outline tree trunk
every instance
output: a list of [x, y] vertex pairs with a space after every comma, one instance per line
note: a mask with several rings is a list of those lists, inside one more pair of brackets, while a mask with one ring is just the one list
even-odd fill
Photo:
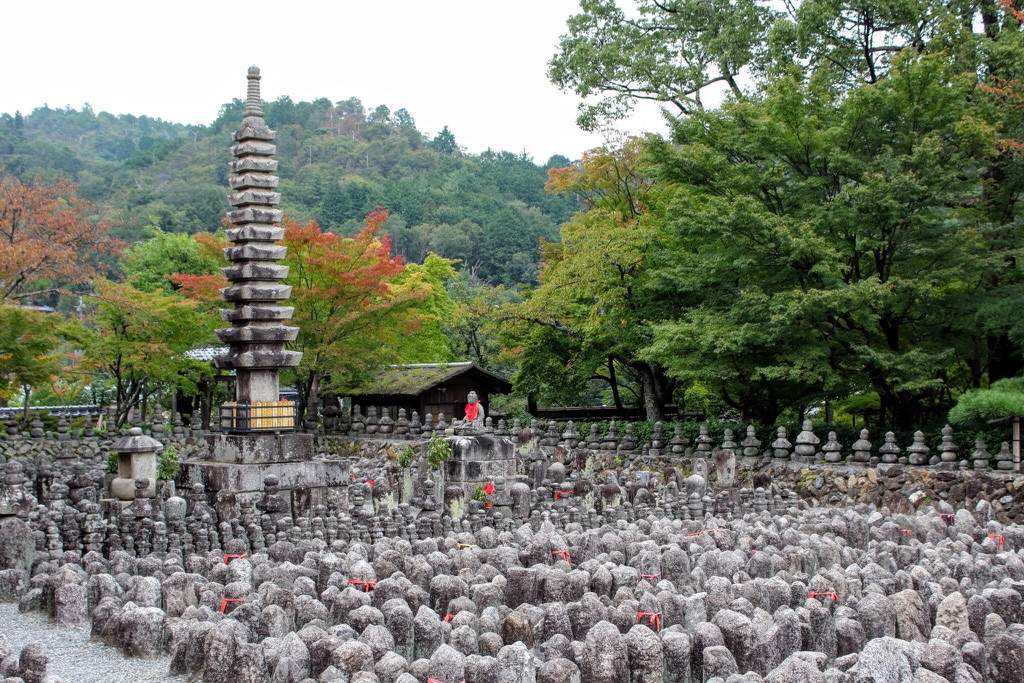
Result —
[[663, 420], [663, 406], [658, 399], [658, 393], [656, 385], [656, 381], [652, 369], [646, 365], [640, 365], [637, 369], [641, 377], [642, 395], [646, 419], [652, 422]]
[[24, 396], [23, 407], [23, 424], [27, 426], [29, 422], [28, 413], [30, 405], [31, 391], [31, 387], [27, 385], [23, 385], [23, 392]]
[[613, 396], [614, 404], [617, 409], [622, 409], [622, 402], [617, 381], [617, 377], [614, 366], [614, 360], [609, 356], [607, 363], [609, 374], [611, 391]]

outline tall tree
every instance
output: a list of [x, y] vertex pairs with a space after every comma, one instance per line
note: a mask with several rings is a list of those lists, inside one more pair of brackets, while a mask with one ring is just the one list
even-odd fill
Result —
[[94, 275], [97, 255], [113, 246], [107, 241], [107, 225], [98, 219], [96, 207], [77, 197], [74, 185], [64, 180], [53, 182], [36, 181], [25, 183], [12, 176], [0, 176], [0, 301], [17, 300], [48, 293], [58, 286], [85, 281]]
[[78, 342], [84, 350], [86, 366], [109, 378], [115, 388], [117, 424], [123, 424], [132, 408], [158, 389], [178, 387], [194, 391], [197, 377], [209, 370], [208, 364], [190, 360], [184, 355], [187, 350], [211, 340], [214, 318], [198, 311], [194, 303], [181, 297], [156, 291], [144, 292], [128, 284], [99, 280], [89, 301], [95, 308], [76, 334]]
[[58, 347], [60, 340], [58, 332], [61, 326], [59, 318], [17, 306], [0, 303], [0, 405], [5, 404], [21, 391], [26, 411], [33, 388], [54, 384], [61, 365], [61, 360]]
[[673, 192], [668, 222], [678, 243], [662, 257], [658, 281], [682, 308], [680, 317], [659, 327], [653, 354], [669, 363], [677, 377], [701, 373], [719, 389], [723, 398], [750, 416], [770, 420], [781, 405], [765, 398], [766, 386], [795, 406], [833, 393], [874, 392], [885, 422], [905, 427], [940, 411], [954, 389], [974, 383], [970, 368], [983, 366], [984, 356], [971, 337], [977, 303], [990, 288], [986, 274], [1021, 249], [1019, 239], [994, 252], [985, 238], [988, 217], [980, 205], [983, 171], [995, 151], [993, 130], [976, 119], [968, 104], [972, 86], [943, 55], [898, 59], [886, 79], [841, 96], [825, 77], [805, 82], [797, 72], [772, 84], [759, 102], [739, 102], [677, 122], [673, 144], [653, 144], [660, 177]]
[[202, 242], [183, 234], [167, 233], [158, 230], [147, 241], [136, 244], [124, 252], [122, 261], [125, 276], [128, 282], [141, 291], [152, 291], [161, 290], [169, 293], [178, 288], [173, 279], [174, 274], [199, 275], [208, 275], [215, 274], [223, 263], [223, 257], [220, 253], [214, 256], [202, 251]]
[[576, 194], [586, 208], [562, 227], [560, 244], [546, 244], [543, 249], [539, 285], [523, 303], [509, 305], [503, 314], [509, 322], [509, 331], [522, 344], [522, 356], [515, 383], [521, 390], [549, 400], [566, 401], [592, 392], [595, 381], [609, 388], [615, 405], [642, 404], [649, 419], [662, 419], [665, 406], [672, 401], [676, 383], [661, 363], [644, 358], [640, 352], [651, 342], [652, 324], [659, 319], [664, 302], [651, 297], [648, 279], [652, 256], [662, 239], [659, 214], [651, 209], [659, 202], [653, 182], [639, 169], [642, 141], [634, 138], [617, 148], [601, 148], [587, 153], [580, 165], [550, 170], [548, 188], [550, 192]]
[[581, 98], [579, 124], [587, 130], [627, 115], [640, 100], [667, 104], [675, 115], [684, 115], [703, 109], [706, 97], [717, 88], [727, 90], [737, 97], [742, 96], [742, 73], [755, 63], [758, 52], [762, 51], [769, 27], [777, 14], [767, 3], [754, 0], [712, 3], [701, 0], [639, 0], [634, 12], [622, 8], [616, 0], [581, 0], [579, 12], [568, 19], [567, 33], [560, 37], [558, 51], [549, 64], [549, 77], [558, 87], [576, 92]]

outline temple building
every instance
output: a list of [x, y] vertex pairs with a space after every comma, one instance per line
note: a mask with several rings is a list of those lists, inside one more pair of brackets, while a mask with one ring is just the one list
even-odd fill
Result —
[[509, 394], [512, 389], [511, 383], [503, 377], [482, 368], [471, 362], [453, 362], [395, 365], [385, 367], [357, 390], [347, 393], [353, 403], [363, 408], [376, 407], [379, 415], [389, 414], [395, 420], [399, 409], [404, 408], [409, 415], [416, 410], [420, 415], [444, 413], [448, 418], [463, 419], [467, 396], [470, 390], [476, 391], [487, 415], [491, 415], [490, 396], [497, 394]]

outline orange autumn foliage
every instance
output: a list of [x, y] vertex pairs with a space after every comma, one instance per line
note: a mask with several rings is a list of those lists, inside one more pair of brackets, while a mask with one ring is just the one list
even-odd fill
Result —
[[[383, 347], [395, 345], [402, 336], [417, 331], [423, 320], [415, 305], [426, 300], [433, 291], [422, 272], [410, 272], [401, 256], [393, 255], [390, 237], [379, 234], [388, 217], [386, 209], [377, 209], [366, 216], [363, 226], [355, 236], [347, 237], [325, 231], [313, 220], [301, 223], [286, 216], [282, 224], [285, 230], [282, 242], [288, 249], [283, 263], [290, 268], [286, 282], [294, 287], [288, 305], [294, 307], [293, 323], [301, 329], [294, 347], [304, 352], [303, 367], [309, 377], [319, 377], [329, 371], [338, 377], [359, 375], [363, 360], [379, 360]], [[171, 278], [184, 295], [212, 307], [223, 306], [219, 290], [228, 285], [222, 275], [194, 275], [176, 274]], [[201, 234], [194, 237], [207, 255], [220, 255], [227, 242], [222, 235]]]
[[95, 219], [96, 209], [92, 204], [77, 197], [75, 185], [65, 179], [52, 182], [36, 181], [25, 183], [12, 176], [0, 176], [0, 301], [20, 299], [32, 294], [31, 287], [40, 281], [47, 281], [49, 288], [86, 281], [96, 274], [96, 256], [117, 246], [108, 239], [106, 224]]

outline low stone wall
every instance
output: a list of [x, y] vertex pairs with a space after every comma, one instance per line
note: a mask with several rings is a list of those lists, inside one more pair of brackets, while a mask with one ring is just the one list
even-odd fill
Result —
[[738, 473], [740, 484], [748, 487], [777, 486], [795, 491], [800, 497], [816, 504], [837, 506], [852, 503], [868, 503], [897, 512], [910, 512], [939, 501], [947, 502], [955, 508], [973, 509], [980, 503], [990, 504], [993, 516], [1005, 522], [1024, 522], [1024, 476], [996, 471], [944, 470], [928, 467], [893, 465], [881, 465], [874, 467], [860, 467], [844, 465], [806, 465], [747, 460], [740, 462]]

